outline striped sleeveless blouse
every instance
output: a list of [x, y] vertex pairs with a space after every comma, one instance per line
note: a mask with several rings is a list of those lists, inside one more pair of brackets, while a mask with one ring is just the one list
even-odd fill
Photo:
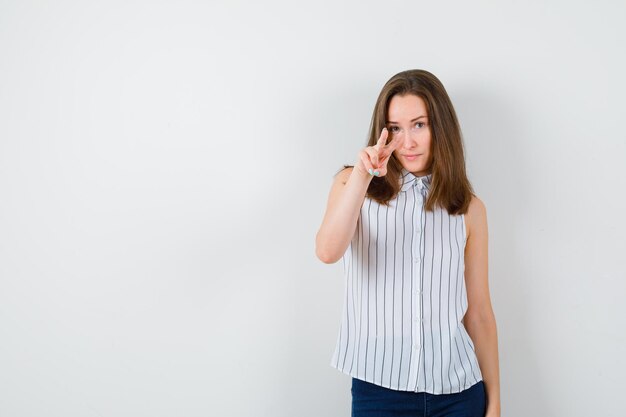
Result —
[[482, 379], [473, 343], [462, 322], [468, 305], [464, 276], [464, 248], [467, 240], [464, 215], [451, 215], [443, 208], [437, 207], [434, 212], [427, 212], [424, 206], [433, 174], [417, 177], [403, 167], [401, 179], [401, 190], [387, 208], [366, 196], [362, 206], [354, 235], [342, 259], [345, 277], [345, 297], [337, 342], [331, 362], [331, 366], [355, 378], [395, 390], [444, 394], [462, 392]]

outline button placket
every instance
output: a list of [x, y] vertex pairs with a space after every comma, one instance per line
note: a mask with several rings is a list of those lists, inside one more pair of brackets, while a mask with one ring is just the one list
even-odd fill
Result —
[[[421, 297], [422, 292], [420, 287], [421, 277], [421, 266], [422, 262], [419, 243], [414, 248], [412, 256], [413, 256], [414, 272], [413, 277], [414, 283], [413, 296], [413, 300], [412, 323], [414, 334], [417, 335], [417, 339], [413, 346], [416, 351], [420, 349], [421, 339], [421, 325], [422, 319], [420, 316], [421, 308], [420, 308], [422, 300]], [[414, 183], [414, 187], [420, 191], [416, 193], [416, 199], [419, 204], [422, 204], [423, 200], [422, 190], [423, 186], [421, 179], [417, 179]], [[422, 225], [418, 223], [415, 227], [414, 231], [415, 235], [414, 237], [416, 242], [421, 242]]]

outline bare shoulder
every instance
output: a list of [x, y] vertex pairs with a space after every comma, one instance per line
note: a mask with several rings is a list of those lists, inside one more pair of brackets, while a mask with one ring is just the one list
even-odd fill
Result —
[[353, 170], [353, 167], [349, 167], [343, 169], [334, 175], [330, 191], [329, 198], [329, 203], [337, 198], [342, 192], [347, 182], [348, 181]]
[[486, 207], [484, 203], [478, 196], [474, 195], [472, 195], [469, 206], [468, 210], [468, 214], [476, 216], [477, 215], [482, 215], [486, 214]]
[[334, 179], [334, 183], [340, 183], [343, 185], [345, 185], [349, 178], [353, 170], [353, 167], [348, 167], [343, 169], [335, 175]]
[[481, 230], [485, 231], [487, 224], [487, 216], [486, 207], [483, 201], [476, 195], [472, 195], [468, 209], [467, 213], [465, 214], [467, 231], [468, 236], [471, 235], [472, 230]]

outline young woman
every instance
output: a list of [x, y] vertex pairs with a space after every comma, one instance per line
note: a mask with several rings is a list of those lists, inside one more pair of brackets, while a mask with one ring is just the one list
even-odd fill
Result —
[[441, 82], [432, 74], [423, 70], [408, 70], [395, 75], [385, 84], [375, 104], [367, 147], [360, 151], [354, 166], [347, 165], [336, 176], [330, 191], [326, 212], [316, 238], [316, 255], [327, 264], [343, 259], [346, 283], [344, 305], [337, 343], [330, 365], [352, 377], [352, 416], [500, 416], [499, 370], [496, 325], [488, 288], [488, 231], [485, 205], [474, 193], [466, 174], [461, 132], [453, 106]]

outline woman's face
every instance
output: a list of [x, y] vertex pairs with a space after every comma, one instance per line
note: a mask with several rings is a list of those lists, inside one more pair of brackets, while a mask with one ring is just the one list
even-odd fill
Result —
[[403, 167], [417, 176], [429, 175], [432, 163], [430, 126], [426, 106], [422, 98], [412, 94], [393, 96], [389, 104], [387, 122], [386, 126], [390, 136], [390, 140], [399, 136], [402, 142], [394, 152], [394, 154]]

